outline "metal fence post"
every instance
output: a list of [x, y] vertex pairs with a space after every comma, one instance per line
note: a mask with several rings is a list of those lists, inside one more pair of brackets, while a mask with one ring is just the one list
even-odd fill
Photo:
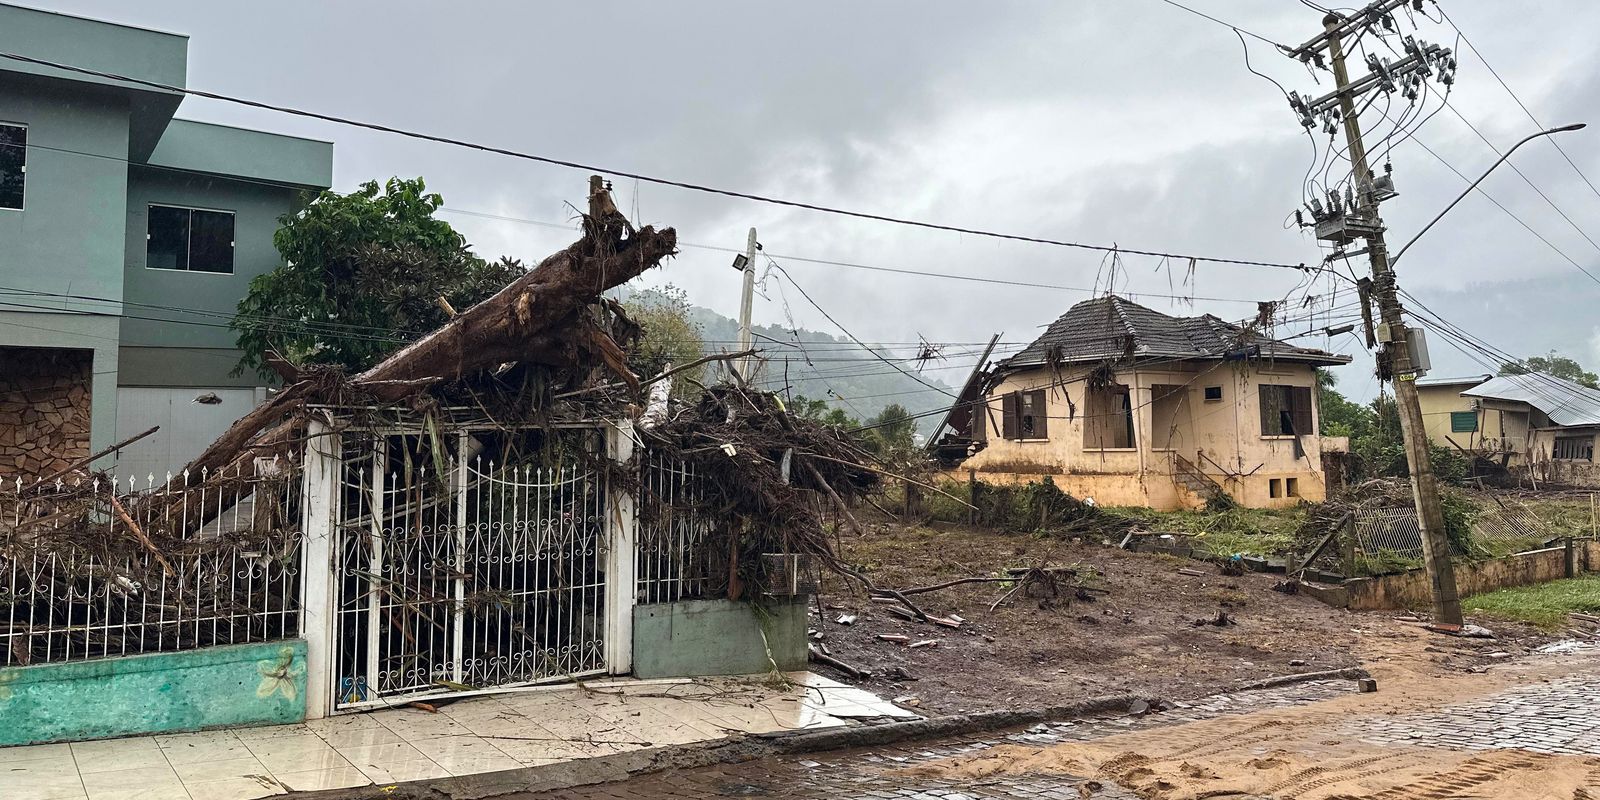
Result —
[[332, 710], [334, 617], [336, 610], [333, 580], [335, 544], [335, 511], [340, 471], [338, 438], [323, 421], [313, 419], [309, 424], [302, 480], [302, 532], [301, 631], [307, 643], [306, 680], [306, 716], [313, 719], [325, 717]]
[[[612, 675], [631, 673], [633, 612], [637, 594], [637, 576], [635, 572], [638, 520], [636, 510], [638, 499], [633, 495], [634, 488], [608, 484], [606, 488], [608, 494], [605, 611], [606, 628], [605, 647], [607, 666]], [[606, 428], [606, 452], [609, 460], [630, 470], [635, 467], [636, 432], [631, 421], [618, 420]]]

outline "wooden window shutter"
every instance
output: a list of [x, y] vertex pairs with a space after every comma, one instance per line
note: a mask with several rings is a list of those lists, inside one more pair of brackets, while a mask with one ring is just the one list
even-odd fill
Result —
[[1039, 439], [1048, 439], [1048, 420], [1045, 390], [1036, 390], [1029, 393], [1031, 409], [1033, 415], [1032, 422], [1032, 438]]
[[1020, 438], [1020, 428], [1018, 416], [1019, 408], [1019, 392], [1009, 392], [1002, 396], [1002, 438], [1014, 440]]
[[1280, 408], [1281, 396], [1278, 386], [1266, 384], [1258, 386], [1261, 435], [1267, 436], [1280, 434]]
[[1315, 433], [1312, 417], [1312, 390], [1308, 387], [1291, 387], [1287, 390], [1289, 395], [1291, 416], [1294, 428], [1293, 433], [1297, 435], [1309, 435]]

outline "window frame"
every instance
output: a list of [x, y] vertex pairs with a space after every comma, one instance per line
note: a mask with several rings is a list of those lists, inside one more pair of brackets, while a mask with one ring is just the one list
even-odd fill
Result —
[[[1302, 436], [1314, 435], [1316, 429], [1315, 396], [1312, 387], [1292, 384], [1262, 383], [1257, 385], [1257, 396], [1260, 420], [1260, 437], [1267, 440], [1278, 439], [1292, 439]], [[1269, 389], [1274, 390], [1281, 390], [1288, 403], [1287, 411], [1290, 415], [1291, 423], [1296, 429], [1295, 433], [1282, 432], [1281, 427], [1281, 416], [1285, 409], [1280, 406], [1278, 431], [1269, 433], [1267, 422], [1267, 411], [1266, 394]], [[1292, 402], [1297, 396], [1305, 400], [1304, 419], [1297, 412], [1298, 406]], [[1299, 430], [1298, 422], [1305, 422], [1305, 430]]]
[[[1002, 414], [1001, 435], [1003, 439], [1019, 442], [1049, 442], [1047, 390], [1043, 389], [1012, 390], [1002, 395]], [[1031, 430], [1024, 431], [1024, 417], [1032, 421]], [[1028, 407], [1028, 413], [1024, 414], [1024, 406]]]
[[[1479, 432], [1478, 412], [1474, 410], [1469, 411], [1453, 411], [1449, 412], [1450, 420], [1450, 433], [1474, 433]], [[1459, 420], [1471, 419], [1471, 427], [1466, 428], [1460, 427]]]
[[0, 206], [0, 211], [22, 212], [27, 210], [27, 170], [28, 152], [31, 146], [29, 141], [30, 126], [26, 123], [15, 122], [0, 120], [0, 126], [21, 129], [23, 139], [22, 150], [22, 161], [21, 165], [22, 185], [21, 200], [19, 205], [15, 207], [7, 206]]
[[[237, 274], [237, 210], [213, 208], [161, 202], [146, 202], [146, 256], [144, 268], [155, 271], [230, 277]], [[186, 264], [193, 264], [193, 221], [195, 212], [213, 213], [226, 215], [232, 220], [232, 228], [229, 249], [230, 258], [227, 272], [195, 269], [191, 266], [183, 269], [150, 266], [149, 245], [151, 240], [150, 221], [150, 210], [157, 207], [189, 212], [185, 243]]]
[[[1595, 437], [1591, 435], [1555, 436], [1551, 446], [1551, 460], [1572, 461], [1583, 463], [1594, 463]], [[1563, 442], [1574, 443], [1579, 453], [1587, 453], [1587, 457], [1576, 457], [1568, 455], [1559, 455], [1558, 451]]]

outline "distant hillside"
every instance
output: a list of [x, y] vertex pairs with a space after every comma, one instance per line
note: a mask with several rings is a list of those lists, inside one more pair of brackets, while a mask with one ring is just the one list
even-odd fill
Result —
[[[754, 342], [767, 360], [758, 380], [760, 386], [777, 392], [787, 387], [789, 395], [825, 400], [857, 419], [874, 417], [889, 403], [898, 403], [914, 414], [945, 408], [953, 401], [950, 395], [931, 389], [869, 353], [846, 337], [802, 329], [795, 332], [777, 325], [754, 326]], [[873, 344], [874, 351], [929, 383], [955, 391], [968, 373], [936, 358], [927, 363], [920, 374], [916, 361], [906, 361], [916, 356], [916, 347], [893, 348]], [[737, 350], [738, 321], [701, 306], [691, 306], [691, 318], [699, 327], [708, 352]], [[926, 435], [939, 421], [938, 415], [918, 419], [918, 430]], [[635, 292], [623, 291], [619, 299], [632, 296]]]

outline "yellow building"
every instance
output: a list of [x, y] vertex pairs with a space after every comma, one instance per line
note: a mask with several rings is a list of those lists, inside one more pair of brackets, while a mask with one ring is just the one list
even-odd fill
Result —
[[941, 440], [938, 450], [950, 465], [994, 483], [1036, 481], [1047, 474], [1064, 492], [1105, 505], [1146, 506], [1163, 510], [1201, 507], [1218, 492], [1246, 507], [1277, 507], [1324, 499], [1325, 489], [1318, 424], [1316, 367], [1349, 363], [1350, 357], [1294, 346], [1257, 335], [1213, 316], [1172, 317], [1112, 295], [1075, 304], [1026, 349], [996, 365], [965, 397], [977, 413], [951, 414], [952, 434]]
[[1436, 443], [1461, 449], [1505, 466], [1515, 474], [1535, 481], [1589, 487], [1600, 486], [1600, 468], [1594, 455], [1600, 448], [1600, 391], [1538, 371], [1521, 375], [1485, 376], [1469, 379], [1427, 379], [1417, 382], [1428, 436]]

